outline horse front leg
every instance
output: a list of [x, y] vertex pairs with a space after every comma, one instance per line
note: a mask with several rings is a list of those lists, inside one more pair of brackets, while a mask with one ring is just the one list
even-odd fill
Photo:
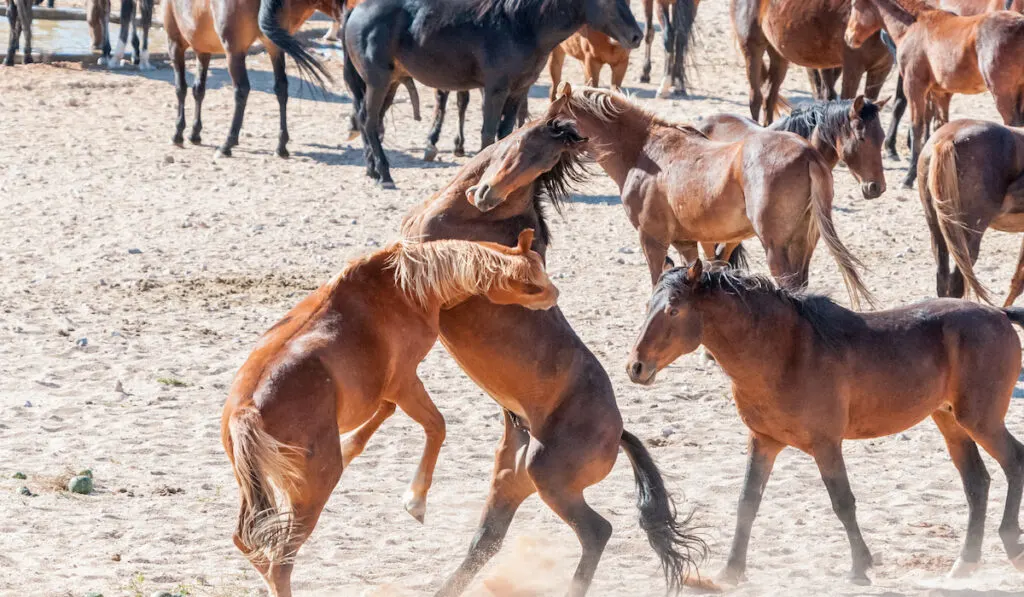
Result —
[[[640, 231], [640, 239], [641, 247], [648, 265], [652, 283], [652, 286], [656, 285], [665, 267], [668, 253], [668, 245], [642, 231]], [[694, 251], [696, 251], [696, 244], [693, 244]]]
[[653, 10], [654, 0], [643, 0], [643, 5], [645, 20], [645, 35], [644, 39], [645, 47], [642, 73], [639, 79], [640, 83], [649, 83], [652, 66], [652, 48], [655, 35], [653, 19]]
[[483, 104], [482, 108], [483, 116], [483, 120], [481, 134], [481, 150], [494, 143], [498, 132], [500, 121], [509, 93], [508, 89], [491, 89], [485, 88], [483, 96]]
[[219, 147], [216, 153], [217, 157], [230, 157], [232, 153], [232, 148], [238, 145], [240, 132], [250, 89], [250, 84], [245, 63], [247, 53], [243, 52], [237, 53], [230, 53], [228, 60], [228, 70], [234, 85], [234, 111], [229, 134], [223, 145]]
[[457, 94], [457, 108], [458, 124], [457, 135], [454, 140], [454, 147], [453, 154], [457, 157], [463, 157], [465, 154], [465, 135], [464, 130], [465, 128], [466, 114], [470, 99], [470, 91], [459, 91]]
[[32, 0], [17, 0], [21, 5], [19, 12], [19, 17], [20, 27], [23, 33], [25, 41], [23, 51], [23, 64], [29, 64], [35, 61], [32, 56], [32, 32], [31, 28], [32, 18]]
[[867, 585], [871, 582], [867, 575], [867, 571], [873, 564], [873, 558], [863, 538], [856, 519], [856, 511], [855, 498], [851, 490], [842, 453], [840, 441], [826, 441], [813, 448], [813, 456], [830, 497], [834, 511], [846, 530], [851, 549], [852, 559], [852, 566], [848, 577], [854, 584]]
[[191, 133], [189, 140], [193, 145], [197, 145], [201, 144], [201, 132], [203, 127], [201, 118], [202, 106], [206, 90], [206, 84], [211, 54], [207, 53], [196, 53], [197, 66], [196, 79], [193, 84], [192, 91], [195, 104], [195, 116]]
[[129, 29], [134, 18], [135, 6], [134, 0], [124, 0], [121, 5], [119, 32], [118, 41], [114, 51], [107, 64], [108, 68], [115, 69], [121, 68], [128, 40]]
[[13, 0], [8, 0], [7, 5], [7, 15], [9, 26], [9, 42], [6, 56], [3, 63], [6, 66], [14, 66], [15, 62], [15, 54], [18, 44], [18, 13], [17, 2]]
[[149, 39], [149, 34], [152, 22], [154, 0], [139, 0], [138, 8], [141, 18], [142, 35], [141, 52], [136, 52], [136, 56], [139, 60], [138, 64], [140, 70], [146, 71], [155, 69], [150, 63], [148, 43]]
[[896, 146], [900, 122], [905, 112], [908, 103], [903, 83], [903, 77], [901, 73], [897, 80], [895, 98], [893, 106], [893, 113], [888, 132], [884, 143], [884, 147], [889, 158], [893, 160], [901, 160]]
[[276, 151], [278, 157], [286, 158], [290, 155], [287, 149], [289, 138], [287, 123], [288, 81], [285, 69], [285, 53], [278, 49], [271, 53], [271, 59], [274, 77], [274, 90], [279, 106], [279, 142]]
[[424, 160], [429, 162], [434, 160], [438, 154], [438, 150], [436, 145], [439, 139], [443, 125], [449, 93], [449, 91], [435, 90], [435, 104], [432, 127], [428, 135], [427, 141], [427, 145], [424, 151]]

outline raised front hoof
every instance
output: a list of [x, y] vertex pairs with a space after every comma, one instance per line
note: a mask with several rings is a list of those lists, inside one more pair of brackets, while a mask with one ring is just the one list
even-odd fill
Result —
[[865, 571], [850, 571], [847, 575], [847, 580], [852, 584], [859, 586], [869, 586], [872, 584]]
[[378, 180], [377, 183], [378, 187], [384, 190], [396, 190], [397, 188], [396, 184], [390, 180]]
[[232, 149], [227, 146], [221, 146], [216, 149], [214, 156], [215, 159], [226, 158], [232, 157]]
[[424, 161], [430, 162], [434, 161], [438, 154], [438, 148], [433, 144], [428, 144], [424, 151], [424, 155], [423, 157]]
[[425, 498], [418, 498], [409, 491], [407, 491], [403, 498], [406, 511], [415, 519], [422, 524], [425, 522], [426, 502]]
[[972, 576], [980, 567], [980, 562], [967, 562], [960, 558], [959, 557], [947, 575], [950, 579], [963, 579]]

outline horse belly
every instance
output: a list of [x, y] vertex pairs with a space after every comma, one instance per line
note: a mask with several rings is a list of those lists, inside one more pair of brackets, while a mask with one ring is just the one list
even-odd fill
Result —
[[[976, 51], [971, 47], [956, 53], [956, 60], [948, 60], [938, 63], [931, 61], [931, 68], [937, 85], [944, 90], [955, 93], [968, 94], [976, 94], [986, 92], [986, 83], [978, 67], [978, 59]], [[936, 52], [936, 56], [949, 55], [950, 51], [944, 46], [941, 52]]]
[[819, 2], [810, 2], [805, 5], [806, 0], [798, 2], [772, 2], [772, 8], [765, 13], [761, 25], [763, 31], [769, 42], [785, 59], [801, 66], [815, 68], [828, 68], [841, 65], [845, 46], [843, 39], [847, 16], [839, 12], [833, 12]]
[[[482, 46], [472, 37], [460, 40], [452, 38], [444, 29], [427, 37], [422, 44], [416, 42], [410, 34], [402, 37], [397, 53], [397, 62], [417, 81], [427, 86], [442, 90], [453, 91], [477, 89], [485, 86], [484, 57], [477, 49]], [[444, 68], [437, 67], [444, 64]]]
[[[939, 364], [929, 365], [924, 357], [927, 351], [912, 351], [902, 357], [892, 357], [892, 371], [879, 371], [877, 366], [870, 372], [866, 371], [856, 375], [855, 387], [851, 392], [848, 409], [848, 421], [843, 439], [868, 439], [891, 435], [905, 430], [922, 421], [938, 409], [946, 398], [944, 390], [948, 376], [943, 373]], [[912, 368], [902, 364], [915, 362]]]
[[[1017, 213], [1005, 213], [997, 217], [990, 225], [991, 228], [1004, 232], [1017, 233], [1024, 232], [1024, 213], [1017, 211]], [[1024, 206], [1018, 204], [1021, 199], [1015, 198], [1010, 198], [1013, 203], [1012, 209], [1021, 210]]]

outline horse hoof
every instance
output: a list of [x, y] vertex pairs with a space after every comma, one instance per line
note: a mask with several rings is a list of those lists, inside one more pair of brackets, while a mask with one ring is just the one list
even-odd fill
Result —
[[1015, 568], [1019, 571], [1024, 572], [1024, 551], [1015, 557], [1011, 559], [1011, 562]]
[[194, 133], [189, 137], [189, 142], [194, 145], [201, 145], [201, 137], [198, 133]]
[[716, 575], [714, 583], [720, 587], [735, 587], [747, 579], [744, 572], [726, 567]]
[[378, 185], [381, 189], [386, 190], [396, 190], [397, 188], [396, 184], [392, 181], [378, 181]]
[[183, 142], [184, 140], [182, 135], [180, 134], [176, 134], [172, 139], [172, 144], [175, 146], [180, 148], [183, 147]]
[[961, 579], [970, 577], [980, 566], [980, 562], [966, 562], [959, 557], [948, 574], [948, 577], [954, 579]]
[[228, 147], [219, 147], [215, 152], [214, 157], [215, 159], [224, 158], [228, 158], [232, 157], [232, 150]]
[[423, 159], [428, 162], [433, 162], [438, 154], [438, 148], [433, 144], [428, 144], [424, 151]]
[[290, 154], [287, 149], [283, 147], [279, 147], [275, 152], [278, 157], [283, 158], [289, 158]]
[[903, 189], [908, 190], [912, 190], [914, 187], [914, 179], [910, 179], [903, 181], [902, 186]]
[[855, 572], [851, 571], [847, 576], [848, 580], [853, 584], [859, 586], [869, 586], [872, 584], [870, 579], [867, 576], [865, 572]]
[[425, 522], [426, 503], [425, 498], [418, 498], [413, 495], [411, 491], [407, 491], [404, 497], [404, 506], [407, 512], [415, 519], [422, 524]]
[[640, 76], [639, 81], [641, 83], [650, 83], [650, 76], [649, 74], [645, 74]]
[[14, 63], [13, 59], [6, 59], [1, 63], [5, 66], [9, 67], [13, 67]]
[[351, 142], [360, 137], [360, 131], [356, 130], [350, 130], [348, 134], [347, 141]]
[[887, 154], [887, 158], [894, 161], [901, 161], [901, 158], [899, 154], [895, 151], [889, 151]]
[[106, 66], [108, 61], [109, 60], [105, 57], [101, 57], [97, 59], [97, 66]]
[[456, 146], [453, 152], [453, 155], [457, 157], [462, 157], [466, 156], [464, 148], [459, 146]]
[[31, 54], [27, 53], [24, 56], [23, 60], [23, 64], [30, 64], [34, 63], [34, 59], [32, 58]]

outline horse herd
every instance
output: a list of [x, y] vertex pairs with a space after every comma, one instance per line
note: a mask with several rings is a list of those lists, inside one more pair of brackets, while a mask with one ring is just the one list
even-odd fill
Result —
[[[185, 49], [196, 51], [195, 116], [189, 141], [199, 144], [207, 68], [212, 54], [225, 52], [235, 88], [235, 114], [221, 156], [237, 145], [249, 87], [244, 60], [251, 44], [262, 38], [270, 55], [281, 114], [277, 155], [288, 156], [286, 54], [306, 76], [322, 81], [330, 72], [293, 34], [316, 9], [340, 21], [345, 78], [354, 102], [353, 131], [363, 137], [368, 175], [386, 187], [394, 186], [381, 142], [383, 117], [401, 84], [415, 94], [415, 80], [436, 89], [439, 102], [425, 157], [433, 158], [449, 91], [457, 91], [460, 124], [456, 152], [464, 152], [462, 127], [470, 89], [483, 89], [481, 148], [446, 185], [404, 217], [399, 243], [354, 261], [266, 332], [235, 378], [222, 414], [222, 439], [242, 494], [234, 540], [276, 597], [290, 596], [293, 565], [341, 475], [397, 406], [423, 427], [427, 439], [403, 505], [421, 523], [446, 424], [415, 371], [438, 338], [462, 369], [503, 408], [504, 424], [484, 513], [464, 560], [441, 585], [436, 595], [459, 596], [498, 551], [520, 504], [535, 492], [576, 534], [583, 550], [568, 594], [585, 595], [613, 529], [584, 499], [584, 490], [609, 475], [621, 447], [634, 467], [640, 523], [661, 565], [668, 588], [737, 584], [744, 578], [751, 528], [776, 457], [787, 445], [812, 455], [851, 545], [851, 581], [866, 584], [873, 559], [860, 530], [842, 453], [842, 441], [894, 434], [932, 416], [962, 477], [969, 508], [967, 534], [951, 576], [967, 576], [979, 567], [989, 480], [978, 445], [998, 461], [1009, 483], [999, 534], [1011, 563], [1024, 572], [1019, 512], [1024, 486], [1024, 448], [1003, 423], [1021, 366], [1021, 346], [1011, 324], [1024, 325], [1024, 310], [1010, 306], [1024, 288], [1024, 247], [1003, 309], [944, 297], [903, 308], [862, 313], [802, 292], [819, 239], [837, 264], [854, 308], [874, 300], [861, 278], [862, 264], [844, 245], [832, 220], [833, 167], [844, 161], [867, 200], [886, 192], [882, 153], [894, 150], [896, 123], [908, 102], [911, 110], [911, 168], [904, 185], [917, 184], [937, 263], [938, 297], [990, 296], [972, 269], [987, 227], [1024, 233], [1024, 129], [1024, 32], [1019, 0], [943, 0], [938, 8], [917, 0], [732, 0], [731, 15], [750, 81], [750, 117], [718, 114], [689, 125], [660, 119], [618, 92], [556, 84], [542, 117], [529, 121], [525, 96], [546, 63], [556, 81], [565, 55], [583, 57], [588, 83], [596, 84], [601, 64], [612, 65], [612, 87], [621, 87], [629, 50], [647, 41], [642, 80], [649, 80], [654, 0], [645, 1], [646, 36], [623, 0], [351, 0], [343, 6], [321, 0], [163, 0], [178, 103], [175, 144], [185, 141]], [[675, 505], [645, 444], [625, 430], [608, 374], [563, 316], [544, 264], [550, 241], [545, 211], [559, 208], [588, 173], [590, 159], [615, 182], [646, 259], [653, 288], [648, 311], [625, 367], [632, 382], [649, 385], [671, 362], [703, 345], [732, 381], [735, 404], [750, 431], [748, 466], [726, 568], [711, 582], [696, 571], [708, 547]], [[698, 0], [656, 0], [668, 57], [659, 95], [686, 90], [685, 66]], [[971, 120], [948, 121], [951, 95], [990, 90], [1005, 124]], [[806, 67], [819, 100], [790, 110], [778, 93], [789, 61]], [[887, 137], [879, 115], [888, 101], [876, 98], [895, 58], [901, 70], [892, 126]], [[744, 240], [758, 237], [772, 278], [745, 274]], [[686, 264], [676, 268], [668, 253], [674, 247]], [[841, 100], [832, 89], [842, 77]]]

